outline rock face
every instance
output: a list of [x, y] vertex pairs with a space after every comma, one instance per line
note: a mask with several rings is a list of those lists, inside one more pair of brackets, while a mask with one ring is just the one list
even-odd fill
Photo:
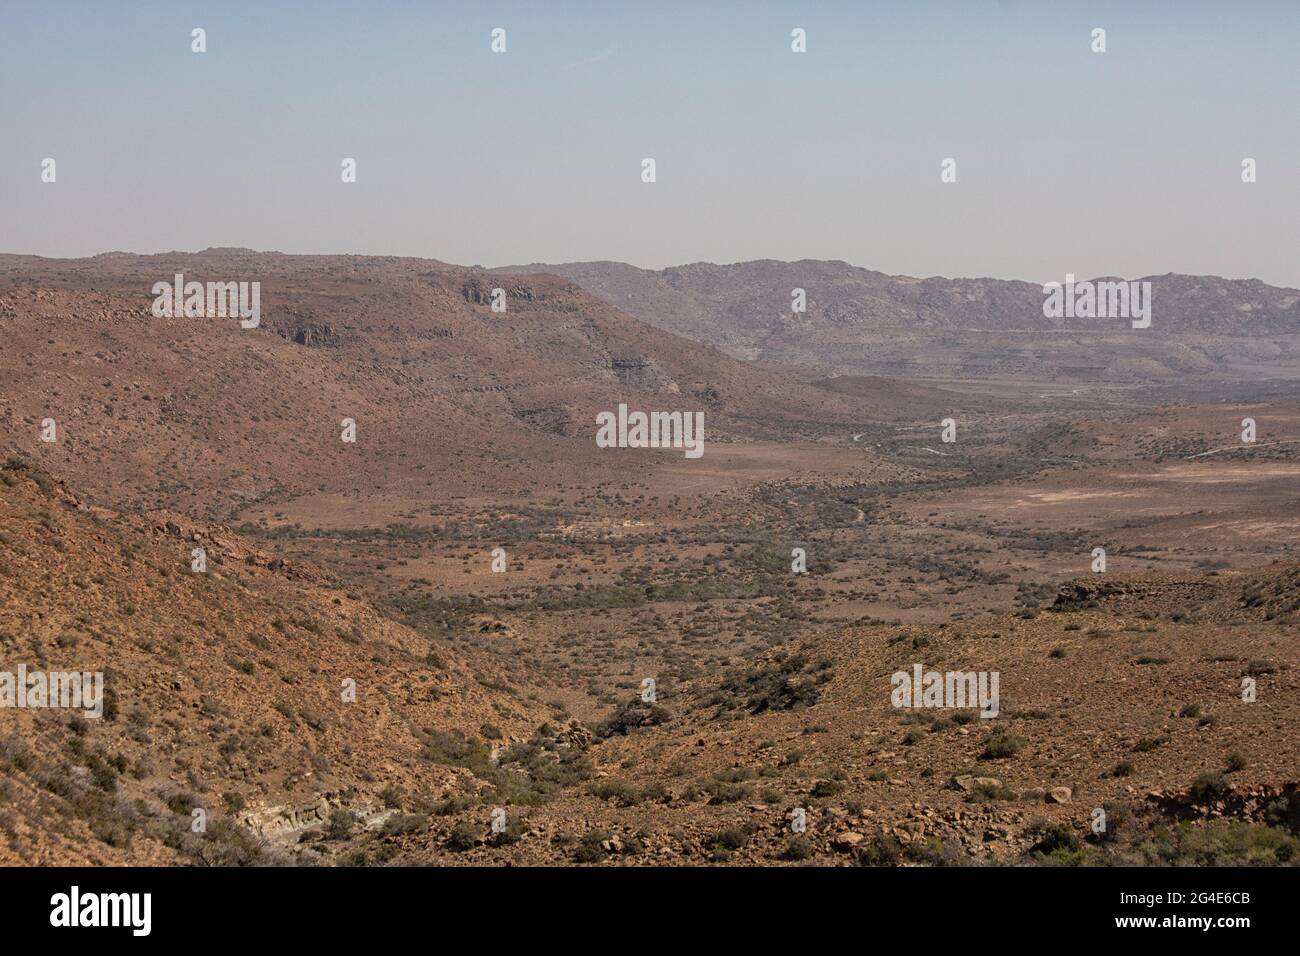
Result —
[[1053, 603], [1053, 610], [1068, 610], [1075, 609], [1092, 601], [1125, 592], [1125, 586], [1121, 583], [1098, 581], [1075, 581], [1061, 587]]
[[482, 305], [491, 304], [494, 288], [501, 288], [508, 299], [516, 299], [524, 301], [533, 301], [536, 295], [532, 289], [527, 286], [516, 285], [503, 287], [487, 283], [476, 277], [469, 280], [462, 286], [462, 295], [467, 302]]
[[300, 327], [293, 335], [293, 341], [298, 344], [310, 347], [337, 347], [343, 344], [343, 334], [330, 324]]
[[1180, 819], [1191, 819], [1224, 814], [1237, 818], [1259, 822], [1269, 819], [1270, 809], [1274, 815], [1282, 812], [1292, 819], [1300, 819], [1300, 783], [1292, 781], [1281, 784], [1259, 784], [1244, 787], [1225, 782], [1222, 787], [1202, 786], [1167, 790], [1153, 789], [1145, 793], [1145, 800], [1159, 808], [1161, 813]]
[[302, 831], [328, 823], [332, 812], [340, 808], [346, 810], [360, 826], [370, 829], [377, 827], [394, 814], [394, 810], [381, 808], [369, 803], [349, 804], [338, 791], [320, 794], [316, 800], [297, 804], [273, 806], [247, 810], [236, 816], [239, 823], [265, 838], [291, 838]]
[[324, 823], [328, 820], [331, 810], [341, 805], [337, 794], [325, 794], [315, 801], [292, 805], [275, 806], [245, 812], [239, 816], [239, 822], [264, 837], [278, 837]]
[[592, 732], [575, 720], [570, 720], [569, 725], [557, 735], [557, 742], [562, 745], [577, 749], [585, 749], [591, 744], [593, 737]]

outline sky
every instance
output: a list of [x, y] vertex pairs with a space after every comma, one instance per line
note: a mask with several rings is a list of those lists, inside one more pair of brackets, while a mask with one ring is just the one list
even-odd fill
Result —
[[[1214, 274], [1300, 288], [1300, 1], [1144, 2], [977, 0], [890, 2], [678, 2], [674, 0], [578, 2], [154, 2], [4, 0], [0, 12], [0, 251], [61, 257], [238, 246], [287, 252], [410, 255], [484, 266], [607, 259], [653, 268], [698, 261], [836, 259], [894, 274], [1016, 278], [1042, 282], [1078, 275]], [[207, 53], [191, 52], [191, 30], [206, 30]], [[342, 159], [356, 159], [356, 183], [341, 182]], [[807, 53], [790, 50], [794, 28], [806, 30]], [[1242, 160], [1256, 160], [1257, 182], [1242, 183]], [[506, 53], [491, 52], [493, 29], [506, 30]], [[956, 159], [956, 183], [939, 178], [945, 158]], [[656, 182], [642, 182], [642, 159], [655, 159]], [[1106, 30], [1106, 53], [1092, 52], [1094, 28]], [[41, 182], [45, 158], [56, 160], [56, 182]]]

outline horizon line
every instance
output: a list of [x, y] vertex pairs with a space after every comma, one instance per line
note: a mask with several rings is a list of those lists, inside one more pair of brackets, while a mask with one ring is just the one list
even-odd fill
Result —
[[[237, 253], [258, 256], [278, 256], [304, 258], [349, 258], [410, 260], [436, 263], [450, 267], [491, 272], [521, 273], [534, 268], [537, 274], [548, 274], [545, 269], [572, 266], [605, 265], [622, 266], [657, 275], [673, 270], [701, 266], [725, 268], [762, 263], [793, 265], [801, 263], [836, 264], [889, 278], [921, 282], [934, 280], [949, 281], [983, 281], [1017, 283], [1042, 287], [1047, 283], [1018, 277], [1010, 278], [986, 275], [937, 275], [921, 276], [904, 273], [891, 273], [839, 259], [810, 258], [786, 259], [763, 257], [723, 262], [700, 260], [678, 263], [657, 269], [618, 259], [579, 259], [560, 262], [536, 262], [493, 265], [458, 263], [430, 256], [348, 252], [289, 252], [240, 246], [209, 246], [199, 250], [171, 250], [152, 252], [139, 252], [117, 249], [80, 256], [47, 256], [38, 254], [0, 251], [0, 257], [36, 259], [52, 262], [77, 262], [113, 256], [144, 258], [166, 256], [196, 256], [213, 253]], [[1257, 276], [1226, 276], [1214, 273], [1168, 272], [1129, 277], [1117, 274], [1101, 274], [1075, 280], [1080, 283], [1101, 280], [1143, 281], [1172, 277], [1218, 280], [1228, 282], [1257, 282], [1275, 289], [1300, 292], [1300, 288], [1273, 284]], [[1048, 283], [1060, 281], [1052, 278]]]

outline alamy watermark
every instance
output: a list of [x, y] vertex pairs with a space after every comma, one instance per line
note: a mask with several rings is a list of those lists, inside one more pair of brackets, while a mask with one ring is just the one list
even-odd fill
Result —
[[156, 297], [152, 305], [152, 313], [155, 318], [213, 318], [240, 317], [242, 329], [254, 329], [260, 325], [260, 282], [186, 282], [182, 273], [177, 273], [172, 284], [160, 281], [153, 285], [151, 292]]
[[0, 670], [0, 708], [35, 709], [55, 708], [81, 710], [86, 718], [98, 718], [103, 716], [103, 698], [104, 676], [102, 672], [29, 671], [25, 664], [18, 664], [17, 673]]
[[73, 885], [68, 893], [57, 893], [50, 897], [51, 912], [49, 919], [50, 925], [57, 928], [96, 927], [129, 927], [135, 937], [150, 936], [152, 894], [147, 892], [115, 893], [81, 892], [79, 886]]
[[1132, 328], [1149, 328], [1151, 321], [1152, 294], [1151, 281], [1076, 281], [1073, 273], [1067, 273], [1065, 283], [1049, 282], [1042, 287], [1044, 295], [1043, 313], [1046, 318], [1132, 318]]
[[923, 664], [917, 663], [911, 673], [899, 671], [892, 675], [891, 705], [896, 708], [965, 708], [978, 707], [981, 718], [994, 718], [999, 714], [999, 672], [926, 671]]
[[704, 412], [628, 412], [627, 405], [620, 402], [617, 413], [604, 410], [596, 415], [596, 445], [601, 448], [682, 448], [687, 459], [699, 459], [704, 451]]

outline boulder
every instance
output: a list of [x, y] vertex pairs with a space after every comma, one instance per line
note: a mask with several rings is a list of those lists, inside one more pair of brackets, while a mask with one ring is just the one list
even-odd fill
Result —
[[850, 851], [863, 842], [865, 838], [862, 834], [851, 831], [845, 831], [838, 834], [832, 838], [831, 843], [832, 847], [839, 851]]

